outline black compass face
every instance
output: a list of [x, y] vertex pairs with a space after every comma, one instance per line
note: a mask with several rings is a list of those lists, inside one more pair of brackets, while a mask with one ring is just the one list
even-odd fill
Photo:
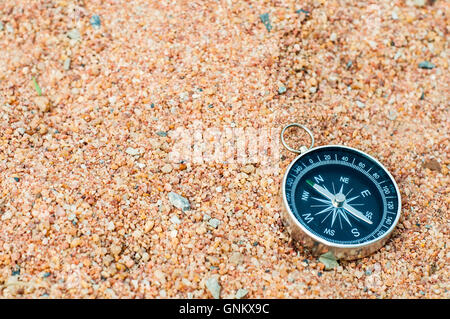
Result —
[[290, 167], [286, 174], [283, 187], [284, 197], [289, 210], [295, 217], [303, 228], [314, 237], [328, 244], [343, 245], [363, 245], [385, 236], [394, 228], [399, 216], [399, 195], [395, 182], [382, 165], [368, 155], [350, 148], [338, 146], [326, 146], [311, 150], [298, 158]]

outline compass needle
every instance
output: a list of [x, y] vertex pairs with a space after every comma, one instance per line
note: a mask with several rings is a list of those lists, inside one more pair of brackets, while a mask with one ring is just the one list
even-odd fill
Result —
[[356, 217], [364, 221], [369, 224], [372, 224], [372, 221], [366, 217], [359, 211], [354, 208], [348, 204], [344, 203], [343, 208], [351, 214]]
[[310, 197], [318, 201], [325, 203], [330, 204], [330, 201], [328, 200], [320, 199], [322, 198]]
[[315, 189], [315, 190], [328, 199], [331, 200], [333, 199], [334, 195], [331, 193], [325, 188], [315, 183], [310, 180], [306, 180], [306, 183]]

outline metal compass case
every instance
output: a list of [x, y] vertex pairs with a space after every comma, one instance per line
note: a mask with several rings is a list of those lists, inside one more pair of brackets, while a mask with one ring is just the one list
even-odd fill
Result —
[[[285, 208], [283, 221], [294, 240], [310, 250], [316, 255], [331, 251], [337, 259], [357, 259], [368, 255], [379, 249], [385, 244], [400, 218], [401, 202], [400, 195], [397, 184], [391, 175], [382, 164], [368, 154], [356, 149], [340, 145], [330, 145], [314, 147], [314, 139], [310, 130], [300, 124], [294, 123], [284, 127], [281, 133], [282, 144], [289, 150], [299, 154], [288, 167], [284, 176], [282, 184], [282, 196]], [[285, 130], [294, 126], [302, 128], [310, 135], [312, 142], [309, 149], [303, 146], [299, 151], [287, 145], [284, 138]]]

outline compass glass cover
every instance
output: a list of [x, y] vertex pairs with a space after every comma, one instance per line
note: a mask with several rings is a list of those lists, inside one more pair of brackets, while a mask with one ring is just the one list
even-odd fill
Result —
[[334, 244], [339, 246], [352, 245], [362, 245], [375, 241], [391, 232], [398, 220], [399, 214], [399, 194], [395, 182], [382, 165], [365, 153], [349, 148], [341, 146], [326, 146], [313, 149], [297, 158], [287, 171], [284, 181], [283, 188], [284, 199], [290, 213], [294, 215], [304, 230], [311, 235], [328, 244]]

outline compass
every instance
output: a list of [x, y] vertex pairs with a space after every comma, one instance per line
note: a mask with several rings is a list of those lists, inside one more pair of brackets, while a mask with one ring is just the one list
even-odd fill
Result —
[[[357, 259], [368, 255], [379, 249], [385, 244], [400, 218], [401, 201], [399, 191], [395, 180], [382, 164], [371, 156], [359, 150], [350, 147], [339, 145], [331, 145], [315, 147], [312, 132], [300, 124], [294, 123], [286, 126], [282, 131], [281, 138], [283, 145], [290, 150], [299, 154], [291, 163], [287, 169], [282, 182], [282, 195], [285, 209], [283, 218], [289, 232], [294, 239], [317, 255], [330, 251], [339, 259]], [[310, 148], [303, 147], [297, 151], [286, 144], [284, 138], [285, 130], [293, 126], [300, 127], [307, 131], [312, 140]]]

